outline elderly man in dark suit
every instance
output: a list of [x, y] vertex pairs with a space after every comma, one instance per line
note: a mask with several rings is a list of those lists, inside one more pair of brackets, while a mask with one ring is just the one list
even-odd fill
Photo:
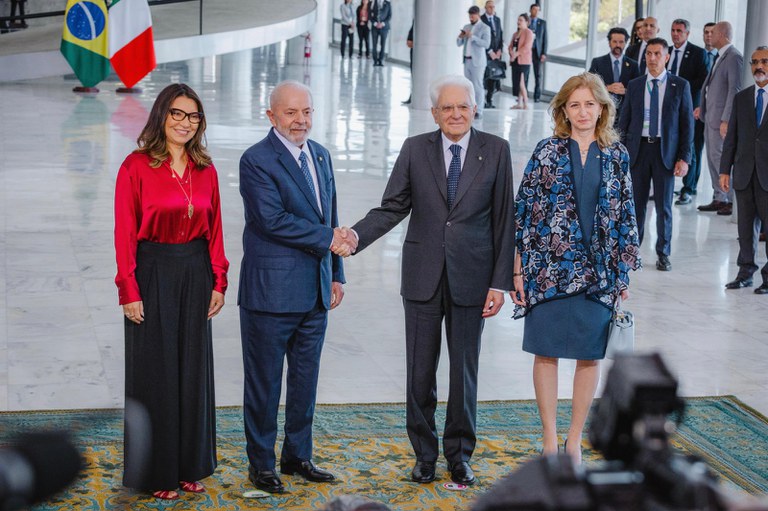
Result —
[[436, 372], [441, 348], [442, 325], [445, 318], [450, 368], [450, 383], [443, 443], [443, 450], [453, 482], [472, 485], [476, 479], [469, 464], [476, 442], [477, 377], [481, 335], [485, 318], [496, 316], [504, 301], [503, 293], [512, 289], [514, 248], [514, 193], [509, 142], [494, 135], [471, 129], [472, 121], [476, 108], [472, 83], [460, 76], [447, 76], [430, 85], [432, 114], [440, 130], [409, 138], [404, 142], [383, 195], [381, 206], [373, 209], [352, 228], [359, 238], [358, 252], [389, 231], [410, 214], [410, 219], [403, 247], [401, 292], [405, 311], [407, 371], [407, 431], [416, 455], [416, 462], [411, 475], [413, 481], [425, 484], [434, 480], [439, 444], [434, 415], [437, 404]]
[[672, 231], [672, 206], [675, 176], [684, 176], [689, 167], [693, 137], [693, 110], [689, 82], [666, 71], [665, 66], [669, 57], [667, 42], [662, 37], [648, 40], [646, 47], [646, 60], [648, 73], [631, 81], [627, 89], [627, 96], [622, 106], [619, 128], [630, 155], [632, 180], [640, 240], [642, 244], [650, 186], [653, 182], [657, 235], [656, 251], [658, 259], [656, 265], [658, 271], [671, 271], [670, 255]]
[[712, 44], [718, 51], [718, 56], [704, 83], [701, 106], [693, 111], [705, 124], [705, 140], [708, 163], [713, 189], [713, 199], [709, 204], [698, 206], [698, 211], [715, 212], [720, 215], [732, 215], [732, 193], [724, 190], [720, 185], [719, 180], [723, 143], [727, 132], [734, 96], [742, 87], [743, 56], [732, 44], [733, 29], [729, 22], [721, 21], [716, 24], [712, 32]]
[[[726, 284], [726, 289], [735, 289], [752, 286], [752, 275], [758, 268], [755, 262], [757, 240], [754, 227], [756, 216], [760, 221], [764, 232], [768, 232], [768, 123], [766, 113], [768, 102], [768, 46], [760, 46], [752, 53], [751, 71], [756, 84], [741, 91], [735, 95], [722, 155], [720, 167], [720, 185], [725, 190], [734, 189], [737, 205], [739, 251], [737, 262], [739, 269], [736, 279]], [[761, 270], [762, 283], [754, 292], [758, 294], [768, 294], [768, 261]], [[768, 255], [768, 242], [766, 242], [766, 255]]]
[[[610, 29], [607, 36], [610, 50], [608, 54], [593, 59], [588, 72], [600, 75], [615, 103], [619, 112], [626, 92], [626, 87], [631, 80], [639, 76], [639, 68], [637, 62], [623, 54], [629, 35], [623, 27], [615, 27]], [[617, 115], [615, 123], [617, 125], [619, 120]]]
[[529, 27], [533, 32], [535, 36], [532, 51], [532, 61], [535, 83], [534, 94], [533, 96], [534, 102], [538, 103], [540, 100], [542, 86], [541, 71], [543, 65], [546, 60], [547, 50], [547, 26], [545, 20], [539, 18], [540, 6], [538, 3], [530, 4], [530, 18]]
[[280, 471], [284, 474], [298, 474], [312, 482], [334, 481], [332, 474], [315, 466], [312, 461], [312, 426], [320, 359], [326, 328], [328, 311], [339, 305], [343, 297], [344, 274], [340, 257], [331, 253], [332, 246], [345, 256], [350, 252], [335, 247], [348, 246], [334, 229], [337, 225], [336, 192], [330, 155], [326, 149], [308, 138], [312, 125], [312, 97], [308, 88], [297, 82], [287, 81], [277, 85], [271, 94], [267, 114], [273, 126], [266, 138], [247, 150], [240, 160], [240, 191], [244, 201], [245, 227], [243, 236], [244, 254], [241, 267], [239, 294], [241, 333], [245, 376], [244, 413], [250, 481], [260, 490], [281, 494], [285, 489], [275, 470], [275, 443], [284, 359], [288, 362], [284, 441], [280, 461]]

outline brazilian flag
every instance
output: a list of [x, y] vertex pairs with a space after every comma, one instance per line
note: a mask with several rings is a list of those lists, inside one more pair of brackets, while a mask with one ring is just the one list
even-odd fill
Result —
[[108, 24], [107, 6], [104, 0], [68, 0], [65, 15], [62, 39], [60, 50], [82, 84], [86, 87], [93, 87], [107, 77], [110, 71], [107, 30]]

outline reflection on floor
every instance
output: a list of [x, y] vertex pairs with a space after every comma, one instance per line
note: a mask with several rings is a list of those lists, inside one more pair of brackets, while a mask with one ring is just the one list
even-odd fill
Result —
[[[60, 78], [0, 84], [0, 155], [0, 409], [30, 409], [120, 407], [123, 401], [123, 348], [122, 319], [113, 282], [115, 268], [112, 244], [112, 203], [115, 172], [131, 150], [157, 92], [172, 80], [191, 84], [203, 98], [209, 124], [207, 139], [220, 175], [227, 254], [232, 263], [228, 305], [214, 322], [217, 404], [242, 403], [242, 369], [236, 301], [243, 217], [238, 187], [238, 160], [245, 149], [266, 135], [269, 125], [265, 115], [267, 94], [276, 82], [289, 77], [308, 82], [315, 93], [314, 139], [327, 146], [333, 155], [343, 224], [351, 224], [377, 203], [404, 138], [435, 128], [430, 112], [410, 110], [399, 103], [409, 95], [410, 79], [406, 67], [372, 68], [370, 60], [334, 60], [329, 67], [307, 69], [284, 65], [280, 46], [162, 66], [141, 84], [145, 92], [138, 96], [115, 95], [116, 84], [105, 83], [97, 96], [77, 96], [70, 91], [74, 83]], [[647, 268], [632, 276], [632, 298], [627, 304], [637, 317], [637, 344], [640, 349], [660, 351], [680, 378], [683, 395], [734, 394], [763, 413], [768, 413], [768, 298], [753, 294], [751, 289], [725, 292], [723, 285], [736, 274], [736, 226], [726, 218], [696, 212], [696, 204], [674, 208], [673, 272], [665, 273], [654, 269], [653, 227], [642, 249]], [[400, 226], [364, 252], [346, 262], [345, 302], [331, 314], [320, 379], [319, 402], [404, 401], [405, 369], [402, 308], [399, 293], [399, 265], [404, 226]], [[512, 320], [509, 299], [500, 315], [486, 323], [482, 350], [479, 393], [481, 399], [532, 398], [531, 357], [521, 351], [522, 322]], [[543, 103], [528, 111], [511, 111], [512, 98], [503, 94], [476, 127], [506, 137], [512, 145], [516, 181], [537, 141], [550, 133], [550, 120]], [[560, 396], [569, 398], [574, 363], [562, 362]], [[697, 203], [709, 202], [710, 179], [704, 170]], [[447, 372], [441, 367], [438, 386], [441, 400], [446, 397]]]

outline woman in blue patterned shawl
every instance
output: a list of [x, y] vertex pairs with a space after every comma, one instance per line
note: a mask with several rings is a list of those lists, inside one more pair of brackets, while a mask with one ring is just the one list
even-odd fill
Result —
[[557, 453], [559, 441], [556, 428], [558, 365], [559, 358], [576, 359], [571, 417], [565, 449], [580, 464], [583, 428], [599, 381], [599, 360], [604, 357], [610, 320], [618, 297], [628, 299], [629, 271], [640, 268], [638, 235], [627, 151], [614, 130], [615, 107], [602, 81], [596, 74], [584, 73], [568, 79], [549, 106], [555, 127], [553, 136], [539, 142], [525, 170], [516, 199], [517, 254], [515, 258], [514, 289], [510, 294], [516, 306], [515, 318], [525, 317], [523, 349], [535, 356], [533, 371], [534, 387], [543, 429], [543, 454]]

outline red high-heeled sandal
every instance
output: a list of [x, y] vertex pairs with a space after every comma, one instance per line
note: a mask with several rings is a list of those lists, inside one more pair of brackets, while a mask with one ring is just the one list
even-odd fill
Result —
[[198, 493], [202, 493], [206, 491], [204, 486], [199, 482], [192, 482], [180, 481], [180, 486], [183, 491], [187, 492]]
[[171, 490], [163, 490], [159, 491], [155, 491], [152, 495], [156, 498], [164, 500], [175, 500], [179, 498], [179, 494], [175, 491]]

